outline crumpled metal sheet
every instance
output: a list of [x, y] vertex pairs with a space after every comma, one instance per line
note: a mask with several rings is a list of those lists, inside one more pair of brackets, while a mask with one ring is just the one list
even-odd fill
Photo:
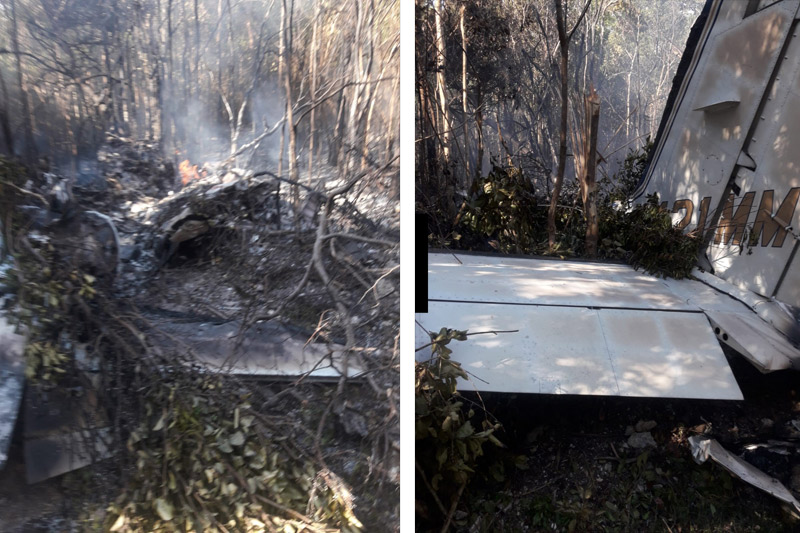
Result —
[[709, 457], [734, 475], [746, 482], [791, 505], [800, 513], [800, 503], [785, 486], [776, 479], [771, 477], [747, 462], [729, 452], [715, 440], [703, 436], [697, 435], [688, 438], [694, 460], [699, 464], [704, 463]]
[[26, 480], [30, 485], [89, 465], [95, 462], [112, 456], [116, 451], [111, 446], [112, 440], [111, 427], [105, 427], [51, 435], [46, 437], [27, 440], [24, 447], [26, 474]]
[[22, 396], [24, 380], [24, 361], [23, 352], [25, 340], [23, 336], [15, 333], [13, 326], [8, 323], [4, 317], [0, 316], [0, 468], [5, 464], [13, 430], [19, 411], [19, 407]]
[[308, 342], [309, 334], [287, 325], [271, 321], [256, 324], [244, 331], [241, 322], [234, 320], [219, 324], [204, 322], [183, 322], [162, 319], [150, 334], [166, 349], [174, 348], [180, 351], [190, 348], [199, 363], [211, 370], [245, 376], [278, 377], [298, 377], [306, 374], [315, 379], [337, 379], [343, 374], [350, 376], [358, 375], [361, 370], [352, 357], [344, 367], [343, 345]]

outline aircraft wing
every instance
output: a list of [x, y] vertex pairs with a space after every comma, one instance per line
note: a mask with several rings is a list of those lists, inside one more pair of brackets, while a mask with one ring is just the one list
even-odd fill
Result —
[[[478, 332], [517, 330], [511, 333], [471, 335], [466, 342], [453, 342], [454, 357], [472, 377], [467, 389], [502, 392], [719, 399], [742, 400], [741, 393], [719, 344], [723, 335], [732, 341], [771, 327], [744, 304], [698, 280], [666, 280], [637, 271], [627, 265], [620, 264], [454, 253], [432, 253], [428, 254], [429, 312], [417, 314], [416, 344], [420, 346], [430, 341], [425, 330], [438, 332], [441, 327]], [[711, 315], [738, 321], [740, 325], [724, 328], [712, 324]], [[783, 338], [782, 351], [792, 350], [800, 362], [800, 353]], [[757, 354], [769, 363], [769, 344]], [[428, 359], [430, 351], [417, 351], [417, 360]], [[777, 366], [792, 366], [789, 357]]]

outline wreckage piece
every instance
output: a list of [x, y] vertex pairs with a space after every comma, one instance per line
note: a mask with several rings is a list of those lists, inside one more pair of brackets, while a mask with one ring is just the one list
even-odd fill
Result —
[[305, 375], [315, 379], [337, 379], [343, 375], [351, 377], [359, 373], [360, 369], [354, 365], [353, 358], [348, 361], [348, 368], [344, 368], [344, 345], [308, 342], [308, 333], [276, 321], [257, 323], [244, 330], [240, 321], [235, 320], [222, 323], [200, 322], [187, 322], [160, 319], [152, 332], [153, 338], [160, 340], [162, 350], [171, 348], [184, 353], [188, 347], [195, 361], [211, 371], [253, 377], [293, 378]]
[[[685, 312], [641, 311], [602, 308], [598, 309], [562, 306], [519, 305], [431, 301], [428, 314], [419, 314], [416, 321], [431, 332], [447, 327], [475, 332], [501, 330], [519, 330], [512, 333], [475, 336], [454, 346], [454, 357], [473, 378], [466, 388], [492, 392], [715, 399], [742, 400], [742, 395], [713, 333], [702, 315]], [[428, 336], [418, 327], [417, 345]]]
[[89, 465], [100, 460], [109, 458], [114, 454], [111, 444], [112, 440], [111, 428], [106, 427], [92, 430], [85, 430], [59, 434], [26, 441], [24, 449], [25, 456], [26, 478], [28, 484], [37, 483]]
[[[618, 384], [639, 384], [632, 387], [645, 396], [651, 395], [648, 380], [658, 383], [668, 375], [657, 372], [657, 354], [666, 358], [661, 362], [671, 362], [670, 372], [687, 384], [711, 368], [718, 368], [721, 376], [733, 377], [718, 344], [727, 344], [763, 372], [800, 367], [800, 350], [776, 326], [788, 315], [773, 301], [737, 288], [726, 281], [695, 270], [695, 279], [661, 279], [623, 264], [465, 253], [439, 253], [428, 254], [430, 315], [418, 318], [425, 328], [437, 331], [442, 327], [483, 331], [493, 328], [507, 330], [508, 323], [520, 321], [522, 314], [542, 316], [531, 325], [519, 323], [528, 339], [538, 338], [537, 353], [532, 350], [531, 341], [494, 340], [492, 344], [512, 350], [512, 360], [543, 362], [549, 349], [557, 359], [561, 352], [552, 346], [560, 346], [568, 353], [579, 351], [580, 342], [572, 330], [565, 333], [568, 343], [553, 338], [552, 330], [545, 328], [538, 337], [534, 335], [551, 316], [562, 313], [565, 320], [589, 324], [579, 310], [592, 310], [597, 318], [590, 322], [605, 333], [583, 355], [605, 344], [609, 350], [608, 362], [591, 370], [582, 364], [571, 370], [558, 366], [537, 368], [545, 374], [533, 376], [537, 385], [517, 383], [515, 392], [551, 392], [559, 387], [542, 384], [552, 383], [562, 387], [567, 376], [578, 376], [577, 394], [615, 394], [614, 388], [596, 387], [588, 376], [612, 372]], [[717, 345], [683, 351], [678, 349], [682, 332], [696, 330], [716, 335]], [[481, 367], [478, 377], [502, 359], [497, 352], [477, 349], [471, 356]], [[622, 316], [620, 326], [631, 330], [617, 338], [606, 329], [611, 316]], [[629, 346], [639, 355], [616, 362], [612, 345]], [[695, 382], [696, 394], [713, 394], [704, 384]], [[418, 327], [418, 345], [428, 343], [427, 335]], [[514, 381], [495, 375], [496, 380], [508, 389]], [[651, 323], [644, 331], [635, 329], [648, 316]], [[493, 390], [477, 380], [472, 385], [481, 390]], [[668, 389], [652, 390], [654, 396], [667, 396]], [[720, 398], [734, 399], [723, 385]], [[464, 304], [445, 311], [440, 310], [454, 303]], [[682, 316], [686, 324], [679, 327], [677, 316]], [[465, 343], [478, 347], [484, 340]], [[622, 374], [630, 375], [634, 380], [619, 379]], [[659, 318], [668, 316], [658, 313], [671, 313], [669, 321]], [[627, 395], [620, 385], [616, 393]], [[620, 364], [636, 365], [623, 368]]]
[[195, 215], [190, 208], [186, 208], [178, 214], [162, 224], [161, 229], [165, 236], [157, 251], [160, 266], [165, 265], [177, 250], [181, 243], [188, 241], [206, 233], [212, 228], [209, 222], [205, 217]]
[[669, 290], [690, 304], [702, 310], [708, 318], [719, 341], [729, 346], [744, 357], [760, 371], [764, 373], [787, 369], [800, 370], [800, 352], [783, 333], [789, 330], [790, 318], [774, 300], [770, 300], [736, 287], [722, 279], [695, 269], [693, 276], [697, 280], [662, 280]]
[[[91, 391], [78, 400], [63, 395], [53, 398], [53, 392], [43, 395], [37, 393], [37, 387], [30, 386], [24, 402], [24, 452], [27, 483], [35, 483], [87, 465], [111, 455], [109, 428], [104, 427], [108, 422], [99, 409]], [[0, 316], [0, 470], [8, 459], [8, 449], [22, 402], [25, 379], [24, 336], [16, 334], [4, 317]], [[76, 403], [81, 405], [81, 409], [75, 409]]]
[[94, 211], [82, 211], [73, 214], [52, 228], [51, 238], [60, 255], [60, 260], [69, 267], [111, 282], [117, 275], [119, 260], [120, 239], [113, 220], [107, 215]]
[[25, 337], [16, 333], [13, 327], [0, 314], [0, 470], [8, 458], [8, 450], [18, 413], [23, 392], [25, 364], [23, 352], [25, 343]]
[[67, 388], [51, 389], [29, 382], [23, 405], [24, 420], [23, 431], [26, 478], [29, 484], [36, 483], [88, 465], [111, 456], [114, 452], [109, 419], [99, 400], [96, 390], [89, 384]]
[[[430, 342], [426, 332], [446, 327], [474, 332], [519, 329], [514, 333], [475, 336], [455, 347], [455, 357], [474, 378], [464, 386], [482, 391], [741, 400], [742, 394], [703, 309], [657, 277], [638, 272], [629, 265], [471, 254], [430, 253], [428, 257], [429, 273], [429, 314], [417, 314], [417, 346]], [[687, 279], [679, 283], [705, 285]], [[427, 354], [418, 351], [418, 359], [427, 358]], [[753, 320], [762, 320], [751, 312]]]
[[688, 438], [694, 460], [699, 464], [704, 463], [709, 457], [732, 474], [761, 490], [793, 506], [800, 513], [800, 503], [784, 485], [747, 462], [731, 453], [721, 446], [716, 440], [699, 435], [695, 435]]

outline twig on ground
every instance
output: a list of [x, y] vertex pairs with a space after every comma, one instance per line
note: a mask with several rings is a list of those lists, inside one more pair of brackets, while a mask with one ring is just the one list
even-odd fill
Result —
[[424, 485], [432, 496], [443, 516], [447, 516], [447, 511], [433, 488], [430, 484], [422, 468], [419, 464], [415, 458], [415, 467], [422, 480]]
[[[486, 334], [493, 334], [495, 335], [503, 333], [512, 333], [519, 332], [518, 328], [517, 330], [497, 330], [478, 332], [468, 333], [465, 335], [470, 336]], [[423, 349], [431, 346], [435, 343], [433, 341], [419, 347], [415, 349], [415, 352], [421, 351]]]
[[458, 491], [452, 503], [448, 513], [447, 512], [446, 520], [442, 529], [440, 533], [445, 533], [449, 530], [451, 522], [459, 501], [464, 490], [466, 486], [466, 483], [462, 483], [459, 487]]

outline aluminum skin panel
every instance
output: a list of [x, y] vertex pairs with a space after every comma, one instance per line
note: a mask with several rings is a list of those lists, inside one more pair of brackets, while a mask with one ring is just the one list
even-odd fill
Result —
[[[275, 322], [257, 323], [242, 333], [241, 322], [235, 321], [220, 324], [189, 322], [162, 321], [151, 333], [166, 346], [181, 350], [188, 349], [197, 362], [205, 366], [211, 371], [257, 377], [296, 377], [308, 374], [310, 378], [332, 379], [340, 377], [345, 371], [342, 345], [333, 344], [329, 347], [322, 343], [308, 343], [309, 334]], [[352, 377], [361, 372], [353, 362], [348, 362], [347, 375]]]
[[[494, 330], [520, 330], [515, 333], [472, 335], [465, 342], [452, 342], [453, 356], [473, 377], [470, 382], [460, 384], [461, 389], [502, 392], [741, 400], [742, 395], [705, 316], [701, 313], [577, 308], [528, 305], [491, 304], [478, 305], [465, 302], [429, 302], [429, 313], [417, 315], [417, 346], [428, 342], [424, 328], [436, 332], [442, 327], [466, 329], [471, 333]], [[419, 361], [430, 356], [424, 349], [416, 354]]]
[[23, 353], [25, 338], [15, 333], [13, 327], [6, 321], [4, 317], [0, 316], [0, 470], [7, 459], [7, 455], [13, 431], [18, 414], [23, 391], [25, 366]]
[[[746, 2], [722, 1], [717, 16], [710, 16], [711, 29], [705, 45], [697, 49], [701, 54], [676, 107], [669, 128], [657, 148], [657, 154], [645, 178], [645, 194], [656, 193], [672, 207], [675, 200], [692, 199], [695, 208], [690, 223], [697, 224], [701, 201], [705, 197], [712, 197], [711, 208], [716, 208], [738, 159], [768, 82], [789, 32], [798, 4], [795, 0], [786, 0], [743, 19]], [[719, 100], [734, 101], [738, 104], [719, 110], [704, 110], [703, 106]]]
[[[675, 223], [688, 231], [699, 228], [708, 233], [718, 209], [721, 216], [714, 226], [707, 254], [716, 275], [740, 287], [800, 307], [800, 290], [783, 289], [778, 296], [778, 283], [788, 267], [793, 241], [771, 219], [772, 214], [783, 219], [780, 225], [797, 227], [800, 222], [800, 144], [800, 41], [797, 37], [798, 0], [782, 0], [744, 17], [747, 1], [719, 0], [712, 9], [700, 44], [696, 49], [691, 70], [685, 78], [671, 115], [663, 118], [665, 126], [642, 184], [637, 190], [638, 201], [643, 201], [645, 194], [657, 193], [673, 214]], [[727, 185], [735, 179], [734, 195], [729, 198]]]
[[[797, 228], [800, 223], [800, 143], [800, 40], [794, 32], [790, 37], [784, 59], [780, 64], [763, 109], [756, 122], [752, 137], [744, 149], [754, 160], [756, 167], [754, 171], [739, 171], [736, 181], [742, 191], [734, 200], [734, 209], [743, 205], [750, 210], [746, 220], [748, 232], [760, 231], [753, 245], [741, 253], [734, 234], [733, 244], [712, 240], [708, 252], [708, 256], [717, 275], [739, 286], [769, 297], [775, 295], [778, 282], [789, 261], [795, 240], [781, 230], [775, 234], [775, 227], [763, 227], [757, 222], [773, 215], [786, 219], [779, 225]], [[800, 307], [800, 293], [784, 292], [782, 301]]]
[[634, 270], [629, 265], [509, 257], [443, 253], [430, 253], [428, 261], [429, 300], [550, 305], [642, 309], [657, 309], [677, 311], [699, 309], [677, 297], [657, 278]]
[[754, 320], [751, 315], [736, 313], [716, 311], [708, 311], [707, 314], [712, 324], [730, 337], [729, 344], [748, 359], [763, 372], [767, 372], [791, 368], [800, 369], [800, 352], [773, 328], [760, 319]]

